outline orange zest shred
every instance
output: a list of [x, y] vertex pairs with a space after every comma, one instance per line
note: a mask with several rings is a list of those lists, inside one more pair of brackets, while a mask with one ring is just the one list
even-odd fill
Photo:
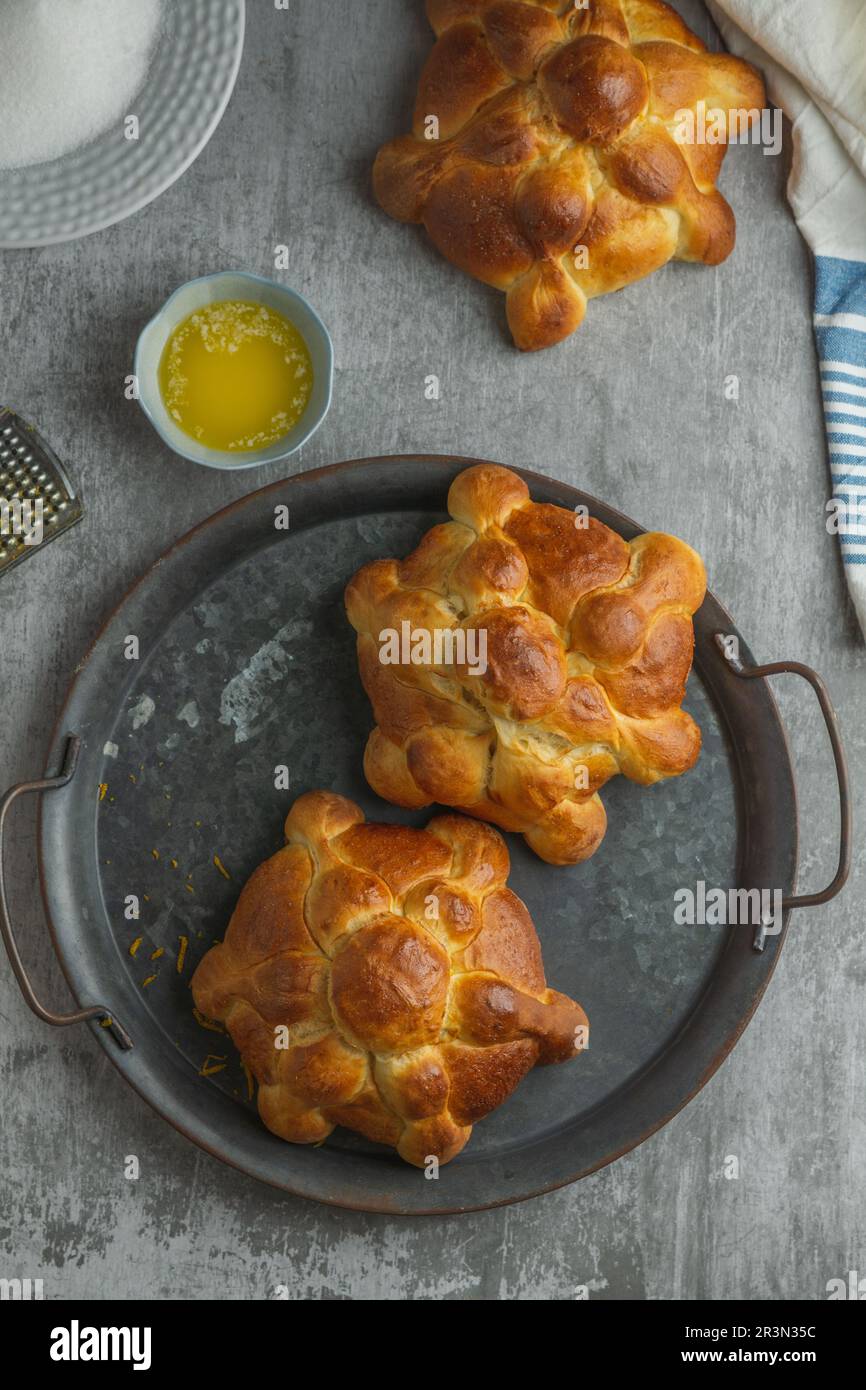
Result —
[[130, 956], [135, 957], [143, 941], [143, 937], [139, 936], [133, 940], [129, 948], [129, 952]]
[[108, 783], [99, 783], [99, 802], [103, 801], [108, 791]]
[[157, 978], [157, 974], [155, 973], [146, 978], [142, 983], [142, 988], [148, 987]]
[[150, 957], [151, 960], [155, 960], [160, 958], [164, 953], [164, 947], [157, 947], [152, 953]]
[[225, 1055], [209, 1054], [199, 1070], [199, 1075], [204, 1076], [211, 1076], [225, 1069], [226, 1065], [226, 1059]]
[[189, 944], [188, 937], [184, 935], [179, 935], [179, 946], [176, 964], [177, 971], [180, 975], [183, 971], [187, 949]]
[[226, 880], [230, 880], [231, 876], [218, 855], [214, 853], [213, 860], [213, 864]]

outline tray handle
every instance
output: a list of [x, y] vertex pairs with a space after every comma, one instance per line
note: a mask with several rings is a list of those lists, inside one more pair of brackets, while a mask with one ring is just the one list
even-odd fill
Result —
[[81, 740], [76, 736], [69, 736], [65, 749], [62, 770], [58, 776], [19, 784], [11, 788], [0, 802], [0, 932], [15, 976], [25, 1001], [36, 1016], [49, 1025], [60, 1027], [97, 1019], [108, 1029], [121, 1049], [130, 1050], [133, 1044], [129, 1034], [113, 1013], [103, 1006], [97, 1005], [66, 1014], [52, 1012], [41, 1004], [30, 981], [16, 942], [12, 925], [6, 888], [4, 859], [6, 819], [13, 805], [20, 797], [27, 794], [51, 791], [65, 786], [72, 780], [77, 766]]
[[[716, 645], [735, 674], [742, 678], [762, 678], [780, 674], [795, 674], [807, 681], [816, 694], [825, 723], [832, 750], [837, 776], [840, 810], [839, 858], [835, 876], [825, 889], [814, 893], [788, 896], [782, 899], [783, 910], [816, 906], [827, 903], [839, 893], [848, 879], [851, 865], [852, 809], [847, 763], [839, 732], [838, 719], [827, 689], [821, 677], [811, 668], [799, 662], [786, 661], [754, 666], [745, 666], [738, 656], [731, 656], [726, 648], [727, 634], [715, 633]], [[756, 949], [763, 949], [763, 939], [755, 940]]]

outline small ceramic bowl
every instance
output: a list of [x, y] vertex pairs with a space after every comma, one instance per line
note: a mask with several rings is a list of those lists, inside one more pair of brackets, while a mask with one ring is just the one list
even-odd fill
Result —
[[[142, 409], [161, 438], [176, 453], [193, 462], [220, 470], [240, 470], [285, 460], [310, 439], [326, 417], [331, 404], [333, 377], [333, 348], [328, 330], [306, 300], [294, 291], [268, 279], [243, 272], [220, 272], [190, 281], [176, 290], [142, 332], [136, 347], [134, 369]], [[165, 407], [159, 385], [159, 367], [163, 351], [174, 329], [192, 313], [210, 303], [228, 300], [262, 303], [285, 316], [298, 330], [307, 344], [312, 360], [314, 379], [312, 395], [300, 420], [286, 435], [265, 449], [247, 452], [214, 450], [199, 443], [177, 425]]]

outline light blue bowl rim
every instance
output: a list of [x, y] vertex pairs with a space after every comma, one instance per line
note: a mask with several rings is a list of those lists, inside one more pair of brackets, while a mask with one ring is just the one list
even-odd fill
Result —
[[[133, 364], [133, 373], [139, 386], [138, 403], [153, 429], [171, 452], [193, 464], [225, 472], [237, 471], [279, 463], [292, 456], [309, 441], [320, 427], [329, 413], [333, 396], [334, 358], [333, 344], [329, 330], [318, 313], [304, 296], [292, 288], [270, 278], [251, 272], [235, 269], [226, 269], [195, 277], [179, 285], [169, 296], [141, 329], [136, 342]], [[268, 286], [304, 307], [321, 333], [326, 355], [327, 387], [325, 400], [320, 412], [300, 439], [285, 452], [268, 459], [254, 458], [247, 462], [239, 462], [235, 467], [206, 462], [190, 455], [170, 441], [153, 415], [140, 389], [141, 376], [139, 370], [143, 339], [169, 309], [179, 295], [197, 285], [211, 282], [229, 276]]]

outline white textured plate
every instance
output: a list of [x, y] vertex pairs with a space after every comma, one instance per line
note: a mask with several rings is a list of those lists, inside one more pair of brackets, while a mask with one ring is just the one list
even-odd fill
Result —
[[245, 0], [167, 0], [165, 25], [143, 88], [132, 107], [140, 122], [140, 139], [128, 142], [121, 125], [82, 149], [54, 161], [17, 170], [0, 170], [0, 248], [27, 247], [66, 241], [103, 229], [136, 212], [161, 194], [185, 172], [207, 143], [223, 115], [234, 87], [243, 48]]

